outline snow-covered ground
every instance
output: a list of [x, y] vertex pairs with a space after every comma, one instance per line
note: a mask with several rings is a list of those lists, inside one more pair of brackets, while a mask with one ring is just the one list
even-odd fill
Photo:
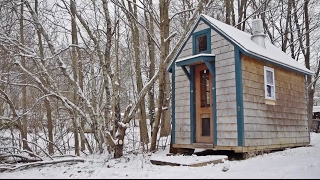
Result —
[[[104, 179], [119, 178], [141, 178], [145, 179], [154, 178], [161, 178], [166, 179], [170, 178], [189, 179], [193, 178], [207, 179], [224, 178], [241, 179], [245, 178], [254, 179], [304, 179], [320, 179], [320, 134], [311, 133], [311, 146], [288, 149], [281, 151], [256, 156], [245, 160], [235, 161], [226, 160], [225, 162], [217, 164], [211, 164], [200, 167], [178, 166], [164, 166], [154, 165], [150, 163], [150, 158], [162, 156], [166, 156], [169, 150], [160, 151], [154, 154], [126, 154], [123, 158], [117, 159], [113, 159], [108, 154], [86, 156], [82, 157], [86, 162], [70, 163], [62, 163], [15, 170], [10, 172], [8, 171], [0, 173], [0, 179], [14, 179], [18, 178], [29, 179], [48, 179], [67, 178], [71, 179], [98, 178]], [[180, 158], [182, 162], [185, 158]], [[227, 168], [227, 172], [222, 170]]]

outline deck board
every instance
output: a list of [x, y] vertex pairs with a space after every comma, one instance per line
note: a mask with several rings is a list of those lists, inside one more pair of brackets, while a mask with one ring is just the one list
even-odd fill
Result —
[[214, 164], [221, 163], [228, 159], [228, 157], [224, 155], [220, 155], [200, 156], [181, 156], [183, 155], [175, 156], [167, 156], [161, 155], [163, 156], [152, 156], [150, 160], [151, 163], [155, 165], [161, 165], [180, 166], [186, 166], [197, 167], [204, 166], [208, 164]]

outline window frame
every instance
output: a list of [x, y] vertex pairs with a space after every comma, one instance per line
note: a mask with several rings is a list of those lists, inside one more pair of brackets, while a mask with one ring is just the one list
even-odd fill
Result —
[[[265, 99], [272, 100], [276, 100], [276, 93], [275, 76], [274, 69], [270, 67], [266, 66], [264, 66], [264, 87], [265, 95]], [[272, 72], [272, 78], [273, 84], [269, 84], [267, 81], [267, 71]], [[273, 92], [271, 87], [271, 97], [268, 96], [268, 94], [267, 85], [272, 86], [273, 86]]]
[[[193, 33], [193, 55], [204, 53], [212, 54], [211, 53], [211, 28], [207, 28], [209, 29], [206, 29]], [[204, 36], [205, 34], [207, 41], [207, 50], [198, 52], [198, 38]]]

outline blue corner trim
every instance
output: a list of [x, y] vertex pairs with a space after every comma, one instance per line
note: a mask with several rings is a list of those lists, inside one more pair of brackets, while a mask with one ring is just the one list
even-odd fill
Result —
[[195, 78], [194, 76], [195, 72], [195, 68], [194, 66], [190, 66], [191, 81], [190, 82], [190, 142], [192, 145], [195, 141], [195, 126], [196, 114], [195, 95]]
[[181, 66], [182, 69], [186, 75], [189, 80], [190, 82], [191, 80], [191, 75], [190, 74], [185, 67], [186, 66]]
[[[211, 53], [211, 28], [209, 28], [193, 33], [192, 35], [193, 55], [203, 53]], [[206, 35], [207, 39], [207, 49], [204, 51], [199, 52], [197, 49], [198, 43], [197, 38], [201, 36], [204, 36], [202, 35]]]
[[241, 52], [239, 48], [240, 47], [234, 46], [235, 60], [235, 68], [236, 88], [236, 94], [237, 114], [237, 122], [238, 142], [238, 146], [244, 146], [245, 142], [244, 135], [244, 122], [243, 103], [243, 95], [242, 76], [242, 69]]
[[173, 65], [172, 70], [171, 81], [172, 79], [171, 87], [172, 85], [171, 94], [171, 104], [172, 102], [171, 106], [172, 108], [171, 117], [171, 122], [172, 126], [171, 131], [171, 143], [174, 144], [175, 142], [175, 68]]

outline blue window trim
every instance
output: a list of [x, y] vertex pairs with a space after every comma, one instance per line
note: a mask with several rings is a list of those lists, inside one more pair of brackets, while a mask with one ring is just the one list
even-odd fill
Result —
[[[211, 53], [211, 28], [207, 28], [207, 29], [202, 30], [194, 33], [192, 34], [193, 46], [193, 55], [203, 53]], [[207, 39], [207, 50], [205, 51], [198, 52], [197, 49], [198, 45], [197, 40], [197, 38], [204, 35], [206, 35]]]

